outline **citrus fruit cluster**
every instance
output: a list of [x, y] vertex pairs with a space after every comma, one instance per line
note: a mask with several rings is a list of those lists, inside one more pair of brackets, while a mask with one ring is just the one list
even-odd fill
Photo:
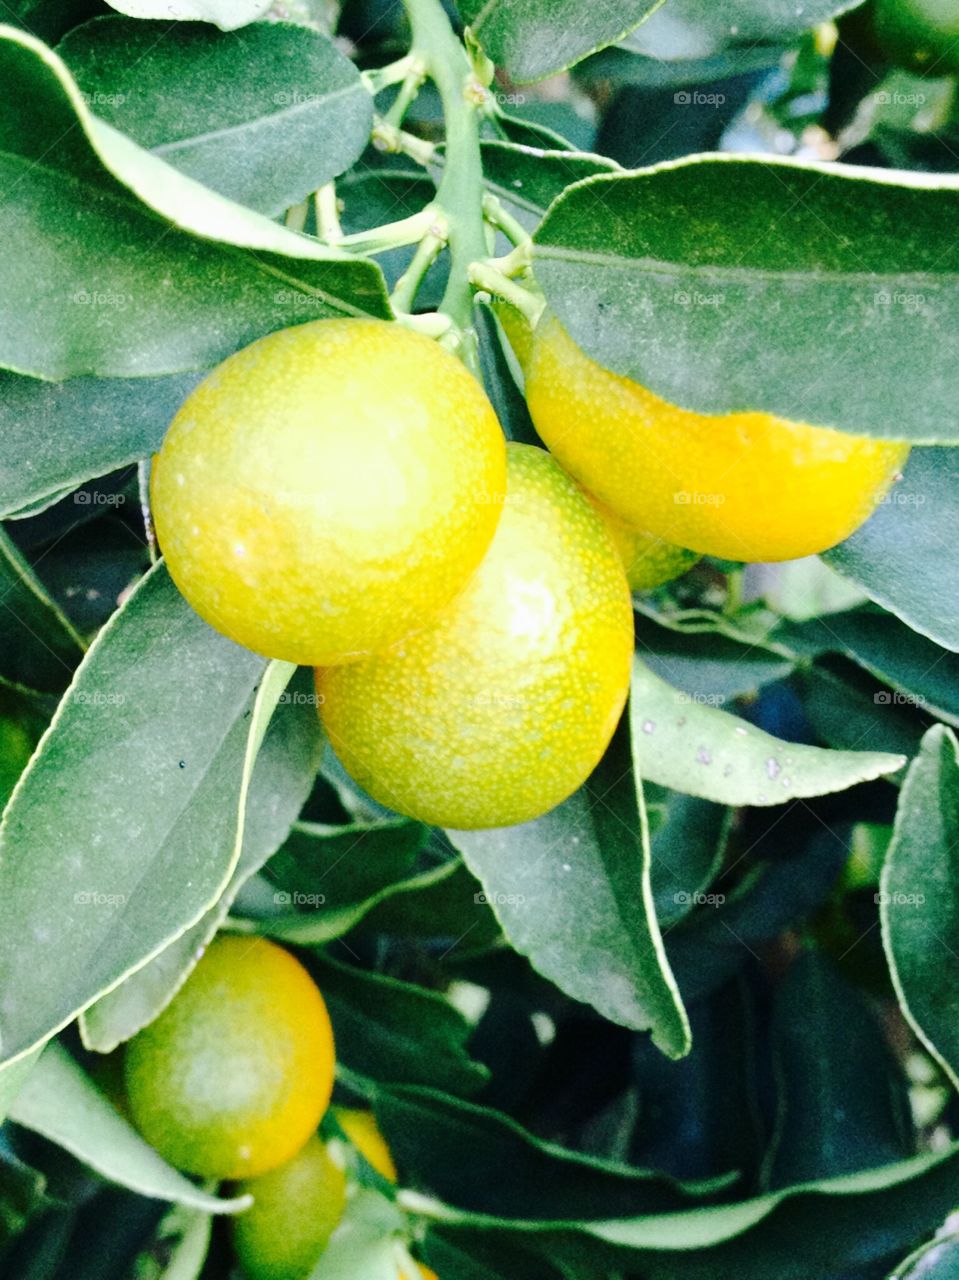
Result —
[[908, 447], [754, 413], [709, 417], [678, 408], [589, 359], [548, 312], [519, 342], [531, 417], [550, 451], [505, 442], [490, 403], [468, 370], [434, 341], [395, 323], [357, 319], [317, 321], [269, 335], [226, 360], [186, 399], [154, 462], [151, 487], [155, 527], [171, 574], [190, 603], [217, 630], [266, 656], [316, 666], [320, 711], [332, 745], [351, 774], [383, 805], [428, 823], [463, 829], [504, 826], [537, 818], [580, 787], [603, 754], [625, 702], [634, 642], [630, 590], [648, 590], [684, 571], [703, 553], [739, 560], [785, 559], [820, 551], [845, 537], [867, 518], [905, 460]]
[[[306, 969], [289, 952], [262, 938], [217, 937], [167, 1008], [128, 1043], [123, 1060], [123, 1105], [144, 1137], [175, 1167], [210, 1179], [238, 1181], [238, 1194], [250, 1194], [253, 1206], [236, 1217], [233, 1234], [236, 1253], [249, 1280], [300, 1280], [309, 1275], [343, 1216], [351, 1187], [341, 1143], [325, 1143], [316, 1131], [328, 1110], [333, 1087], [335, 1056], [332, 1028], [323, 998]], [[333, 1108], [332, 1115], [343, 1140], [382, 1178], [394, 1183], [398, 1176], [389, 1150], [370, 1112]]]

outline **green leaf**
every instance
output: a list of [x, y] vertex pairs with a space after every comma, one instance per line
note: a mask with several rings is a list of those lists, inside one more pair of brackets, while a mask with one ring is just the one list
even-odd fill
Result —
[[880, 691], [873, 696], [879, 709], [894, 704], [916, 707], [954, 725], [959, 724], [959, 657], [918, 634], [893, 616], [874, 608], [861, 608], [842, 612], [796, 626], [781, 628], [776, 637], [783, 645], [798, 645], [801, 652], [814, 655], [831, 651], [844, 654], [895, 691]]
[[614, 172], [620, 169], [614, 161], [599, 155], [568, 150], [550, 150], [502, 141], [484, 141], [482, 145], [485, 185], [531, 230], [539, 223], [549, 206], [570, 184], [597, 174]]
[[641, 788], [630, 769], [628, 744], [621, 728], [606, 756], [585, 786], [562, 805], [533, 822], [497, 830], [448, 832], [449, 836], [485, 889], [485, 895], [512, 946], [566, 994], [592, 1005], [606, 1018], [637, 1030], [650, 1030], [654, 1042], [671, 1057], [682, 1057], [690, 1048], [688, 1020], [664, 952], [655, 913], [650, 878], [649, 834]]
[[0, 526], [0, 679], [16, 686], [43, 692], [58, 692], [67, 684], [83, 652], [83, 642], [57, 605], [53, 601], [15, 545]]
[[[959, 255], [950, 230], [959, 216], [959, 185], [954, 180], [732, 155], [695, 157], [628, 174], [600, 176], [577, 183], [555, 202], [535, 236], [534, 272], [550, 304], [574, 339], [594, 359], [674, 403], [704, 413], [756, 410], [876, 437], [927, 443], [959, 443], [959, 420], [953, 412], [959, 389]], [[761, 352], [761, 358], [743, 360], [743, 351]]]
[[918, 1035], [955, 1083], [959, 1083], [959, 960], [955, 948], [959, 917], [959, 746], [952, 730], [935, 725], [923, 739], [922, 749], [909, 768], [900, 797], [893, 837], [881, 875], [879, 899], [884, 945], [902, 1011]]
[[198, 380], [194, 373], [163, 378], [103, 379], [81, 377], [54, 384], [0, 370], [0, 518], [62, 496], [81, 483], [152, 455], [156, 451], [177, 408]]
[[[262, 334], [296, 323], [336, 315], [389, 315], [382, 274], [373, 261], [355, 258], [288, 230], [194, 182], [92, 115], [62, 61], [38, 42], [10, 28], [0, 30], [0, 77], [8, 88], [0, 118], [0, 179], [10, 195], [0, 207], [0, 234], [6, 246], [0, 284], [6, 322], [0, 324], [0, 366], [50, 379], [93, 373], [112, 377], [140, 376], [206, 368]], [[22, 298], [31, 298], [29, 326], [20, 320]]]
[[73, 1059], [55, 1042], [46, 1048], [9, 1111], [12, 1120], [63, 1147], [102, 1176], [141, 1195], [167, 1200], [213, 1213], [234, 1213], [250, 1205], [250, 1198], [223, 1199], [206, 1194], [170, 1166], [148, 1145], [91, 1081]]
[[376, 1191], [361, 1187], [349, 1199], [343, 1216], [321, 1257], [310, 1273], [308, 1280], [407, 1280], [399, 1271], [397, 1251], [406, 1223], [394, 1203]]
[[226, 31], [231, 31], [255, 21], [265, 15], [271, 6], [273, 0], [107, 0], [111, 7], [124, 14], [141, 19], [162, 19], [169, 23], [171, 19], [175, 21], [194, 20], [212, 23]]
[[671, 924], [689, 914], [705, 891], [721, 865], [732, 815], [728, 809], [693, 796], [668, 791], [648, 782], [644, 787], [647, 806], [657, 803], [662, 807], [662, 820], [651, 837], [651, 880], [656, 916], [661, 925]]
[[720, 706], [740, 696], [757, 692], [764, 685], [787, 676], [796, 664], [788, 655], [769, 646], [708, 630], [681, 630], [673, 626], [661, 625], [648, 613], [637, 625], [637, 648], [647, 666], [657, 675], [679, 689], [693, 700], [707, 706]]
[[634, 757], [644, 778], [686, 793], [732, 806], [782, 804], [794, 797], [824, 795], [894, 772], [906, 762], [901, 756], [867, 751], [841, 751], [785, 742], [723, 710], [695, 700], [665, 683], [637, 657], [634, 661], [630, 711]]
[[363, 152], [372, 130], [373, 102], [354, 64], [328, 39], [308, 27], [269, 23], [252, 26], [240, 33], [223, 33], [195, 23], [153, 23], [107, 16], [71, 31], [58, 49], [95, 114], [188, 176], [234, 200], [274, 217], [299, 202], [353, 164]]
[[776, 1188], [884, 1165], [911, 1155], [908, 1094], [902, 1074], [893, 1058], [881, 1028], [863, 995], [845, 981], [823, 954], [807, 949], [796, 958], [776, 996], [773, 1030], [773, 1048], [779, 1096], [775, 1138], [766, 1170], [770, 1186]]
[[959, 651], [959, 562], [951, 552], [959, 509], [959, 449], [913, 449], [902, 479], [871, 519], [847, 540], [823, 555], [827, 563], [865, 589], [872, 599], [898, 616], [912, 628], [950, 650]]
[[324, 995], [333, 1024], [339, 1063], [369, 1079], [391, 1084], [425, 1084], [456, 1093], [473, 1092], [485, 1083], [487, 1070], [469, 1057], [466, 1045], [471, 1029], [463, 1017], [445, 997], [418, 986], [341, 964], [329, 956], [317, 953], [307, 961]]
[[144, 580], [96, 638], [8, 806], [0, 832], [0, 1028], [4, 1059], [18, 1056], [52, 1034], [199, 920], [218, 898], [231, 875], [242, 836], [242, 812], [250, 771], [270, 710], [293, 668], [266, 662], [215, 633], [187, 605], [160, 564]]
[[959, 1240], [954, 1233], [954, 1229], [947, 1224], [940, 1235], [911, 1254], [890, 1276], [890, 1280], [952, 1280], [959, 1271]]
[[212, 1233], [212, 1219], [208, 1214], [197, 1212], [190, 1217], [182, 1234], [174, 1246], [159, 1280], [199, 1280], [209, 1250]]
[[40, 1048], [12, 1062], [0, 1066], [0, 1124], [5, 1120], [17, 1096], [40, 1055]]
[[566, 68], [598, 49], [616, 42], [646, 19], [664, 0], [622, 0], [620, 4], [585, 7], [573, 0], [525, 0], [521, 3], [512, 3], [508, 0], [457, 0], [460, 12], [491, 59], [506, 70], [512, 80], [522, 83], [535, 81]]
[[859, 0], [806, 0], [800, 4], [785, 3], [781, 0], [725, 0], [720, 7], [708, 0], [669, 0], [668, 5], [652, 15], [649, 21], [629, 36], [626, 43], [630, 49], [656, 59], [697, 59], [710, 57], [725, 49], [775, 43], [784, 44], [814, 27], [856, 6]]
[[719, 1277], [740, 1276], [750, 1280], [838, 1280], [849, 1277], [848, 1258], [867, 1267], [878, 1260], [895, 1260], [917, 1237], [934, 1229], [954, 1204], [959, 1173], [959, 1144], [944, 1150], [863, 1172], [802, 1184], [744, 1201], [599, 1221], [580, 1219], [573, 1223], [511, 1220], [475, 1214], [443, 1205], [423, 1206], [436, 1221], [471, 1232], [518, 1233], [523, 1244], [537, 1249], [560, 1265], [566, 1260], [584, 1276], [616, 1270], [640, 1271], [645, 1280], [715, 1280]]
[[[194, 925], [79, 1016], [84, 1045], [99, 1052], [109, 1052], [136, 1033], [160, 1014], [186, 980], [204, 949], [222, 923], [242, 885], [256, 873], [282, 842], [312, 788], [322, 751], [323, 741], [315, 708], [309, 696], [313, 676], [304, 670], [293, 679], [292, 695], [280, 693], [280, 705], [268, 727], [251, 776], [244, 815], [241, 854], [229, 882], [214, 906]], [[281, 679], [285, 669], [277, 667], [277, 677]]]
[[477, 1216], [534, 1222], [567, 1223], [667, 1212], [721, 1188], [731, 1179], [684, 1183], [665, 1174], [585, 1155], [537, 1138], [503, 1113], [423, 1089], [377, 1089], [373, 1101], [376, 1117], [400, 1168], [447, 1204]]

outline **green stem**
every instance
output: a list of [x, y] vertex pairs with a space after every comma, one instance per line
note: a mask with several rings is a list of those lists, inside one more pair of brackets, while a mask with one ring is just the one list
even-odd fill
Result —
[[413, 35], [413, 45], [437, 87], [443, 107], [446, 127], [445, 165], [436, 200], [449, 222], [450, 274], [441, 308], [467, 336], [468, 349], [461, 353], [472, 366], [476, 361], [475, 337], [472, 333], [472, 292], [469, 279], [469, 264], [486, 256], [485, 228], [482, 211], [483, 176], [480, 149], [479, 120], [487, 95], [465, 51], [454, 32], [440, 0], [405, 0]]
[[342, 240], [342, 230], [340, 225], [335, 183], [330, 182], [318, 190], [315, 194], [315, 207], [318, 237], [329, 244], [337, 243]]
[[416, 244], [433, 229], [436, 216], [436, 207], [431, 203], [417, 213], [406, 218], [365, 231], [343, 236], [338, 241], [338, 247], [362, 254], [373, 254], [412, 244]]
[[448, 225], [443, 214], [438, 211], [433, 225], [420, 242], [408, 267], [398, 281], [391, 296], [391, 303], [395, 311], [411, 312], [417, 292], [427, 271], [446, 245], [448, 237]]
[[500, 200], [493, 193], [486, 192], [483, 197], [483, 209], [486, 220], [496, 229], [503, 232], [515, 246], [526, 245], [531, 241], [531, 236], [524, 226], [505, 209]]
[[375, 119], [372, 135], [373, 145], [380, 151], [396, 154], [405, 154], [425, 168], [432, 163], [437, 150], [436, 145], [400, 129], [384, 118], [379, 117]]
[[417, 61], [415, 54], [411, 52], [400, 59], [383, 67], [368, 70], [361, 72], [361, 78], [365, 86], [373, 97], [385, 89], [395, 84], [404, 82]]
[[410, 69], [402, 83], [396, 97], [385, 114], [385, 121], [397, 127], [401, 126], [409, 108], [415, 99], [426, 77], [426, 68], [421, 60], [417, 57], [413, 57]]
[[529, 322], [531, 327], [535, 327], [545, 307], [545, 300], [507, 277], [488, 262], [474, 262], [469, 266], [468, 277], [470, 284], [481, 290], [504, 299], [516, 308]]
[[309, 209], [309, 203], [305, 201], [297, 205], [291, 207], [287, 212], [285, 219], [285, 225], [288, 229], [299, 232], [303, 232], [305, 225]]

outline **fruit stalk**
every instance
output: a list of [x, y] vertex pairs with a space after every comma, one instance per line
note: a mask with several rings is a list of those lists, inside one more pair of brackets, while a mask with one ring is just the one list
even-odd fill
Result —
[[477, 76], [463, 46], [455, 36], [440, 0], [404, 0], [413, 31], [413, 50], [436, 85], [442, 102], [446, 128], [445, 166], [435, 202], [444, 211], [448, 224], [450, 256], [450, 276], [440, 310], [448, 314], [464, 335], [464, 347], [460, 353], [469, 365], [477, 365], [475, 338], [471, 333], [472, 295], [468, 268], [474, 260], [486, 257], [486, 243], [482, 204], [483, 179], [479, 137], [479, 118], [488, 91]]

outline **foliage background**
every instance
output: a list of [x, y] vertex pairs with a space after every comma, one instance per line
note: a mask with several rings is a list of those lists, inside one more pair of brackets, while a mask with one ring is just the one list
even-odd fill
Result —
[[[262, 932], [299, 948], [328, 998], [341, 1056], [340, 1097], [371, 1101], [403, 1173], [400, 1201], [361, 1196], [352, 1234], [318, 1266], [314, 1280], [396, 1280], [390, 1238], [407, 1235], [444, 1280], [743, 1276], [833, 1280], [956, 1274], [957, 1129], [959, 579], [953, 547], [957, 524], [956, 79], [894, 70], [870, 44], [864, 13], [834, 1], [676, 0], [582, 7], [563, 0], [460, 6], [497, 68], [483, 124], [486, 191], [535, 236], [534, 272], [550, 303], [592, 356], [699, 410], [757, 407], [917, 444], [903, 479], [867, 526], [822, 558], [774, 567], [705, 561], [672, 586], [637, 600], [637, 658], [630, 714], [590, 783], [553, 814], [519, 829], [447, 834], [386, 813], [357, 791], [320, 740], [308, 676], [241, 651], [197, 620], [169, 582], [143, 520], [144, 469], [177, 404], [211, 364], [271, 328], [357, 310], [385, 316], [411, 247], [364, 258], [382, 224], [419, 214], [444, 170], [440, 101], [427, 84], [405, 117], [416, 157], [397, 150], [360, 75], [403, 55], [409, 36], [399, 4], [279, 2], [183, 3], [183, 14], [214, 21], [174, 25], [164, 4], [11, 0], [0, 48], [0, 235], [6, 248], [0, 268], [0, 790], [11, 799], [0, 835], [0, 1053], [0, 1266], [16, 1280], [210, 1280], [231, 1275], [228, 1189], [198, 1188], [161, 1163], [106, 1100], [114, 1049], [161, 1009], [218, 927]], [[515, 366], [490, 308], [477, 310], [483, 376], [508, 433], [532, 439]], [[335, 178], [349, 251], [321, 243], [311, 193]], [[437, 305], [444, 260], [428, 273], [417, 307]]]

